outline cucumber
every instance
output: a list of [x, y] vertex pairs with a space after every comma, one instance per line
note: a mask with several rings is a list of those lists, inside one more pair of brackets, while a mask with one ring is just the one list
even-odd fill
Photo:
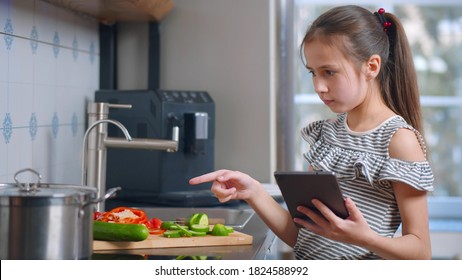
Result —
[[192, 234], [187, 228], [187, 227], [185, 228], [178, 224], [174, 224], [178, 227], [176, 229], [178, 230], [181, 236], [185, 236], [190, 237], [192, 236]]
[[161, 228], [164, 229], [169, 230], [172, 225], [175, 225], [176, 222], [174, 221], [163, 221], [161, 225]]
[[149, 236], [149, 232], [148, 228], [144, 225], [140, 224], [131, 224], [111, 223], [99, 221], [93, 221], [93, 240], [116, 241], [140, 241], [145, 240]]
[[180, 230], [180, 228], [185, 229], [186, 229], [186, 230], [190, 228], [187, 226], [180, 225], [175, 223], [176, 224], [171, 225], [168, 229], [169, 230]]
[[165, 237], [170, 238], [178, 238], [182, 235], [180, 235], [180, 231], [178, 230], [168, 230], [163, 233], [164, 238]]
[[210, 226], [208, 225], [204, 225], [194, 224], [190, 226], [190, 229], [193, 231], [199, 232], [203, 232], [207, 233], [210, 229]]
[[199, 237], [202, 236], [206, 236], [207, 234], [207, 232], [201, 232], [190, 230], [188, 231], [193, 235], [191, 236], [195, 236]]

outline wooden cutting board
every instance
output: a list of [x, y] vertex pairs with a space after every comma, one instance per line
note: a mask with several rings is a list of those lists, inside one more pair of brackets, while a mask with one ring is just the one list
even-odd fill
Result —
[[202, 246], [220, 246], [243, 245], [250, 245], [253, 241], [253, 237], [250, 235], [235, 231], [227, 236], [217, 236], [209, 235], [201, 237], [191, 237], [169, 238], [164, 237], [161, 235], [151, 235], [145, 240], [137, 242], [105, 241], [93, 241], [93, 251], [110, 250], [142, 249], [157, 248], [191, 247]]

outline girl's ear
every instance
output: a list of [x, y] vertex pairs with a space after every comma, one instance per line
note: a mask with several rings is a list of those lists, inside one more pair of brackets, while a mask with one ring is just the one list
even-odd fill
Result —
[[367, 64], [366, 75], [368, 79], [372, 79], [377, 77], [380, 71], [381, 65], [381, 59], [379, 55], [378, 55], [375, 54], [371, 56], [367, 62]]

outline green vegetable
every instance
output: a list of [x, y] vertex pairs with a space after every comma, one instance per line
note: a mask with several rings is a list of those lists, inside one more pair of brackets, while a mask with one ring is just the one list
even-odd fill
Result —
[[180, 235], [180, 231], [178, 230], [168, 230], [164, 232], [163, 236], [169, 238], [178, 238], [182, 235]]
[[99, 221], [93, 221], [93, 240], [118, 241], [141, 241], [146, 239], [149, 235], [149, 231], [147, 227], [142, 224], [131, 224], [111, 223]]
[[204, 225], [194, 224], [190, 226], [190, 229], [193, 231], [199, 232], [203, 232], [207, 233], [208, 232], [210, 228], [209, 225]]
[[174, 224], [172, 225], [167, 229], [172, 230], [177, 230], [184, 229], [188, 230], [190, 228], [187, 226], [185, 226], [177, 224]]
[[228, 230], [226, 226], [222, 224], [215, 224], [211, 232], [212, 235], [217, 236], [228, 236], [229, 234]]
[[206, 236], [207, 234], [207, 232], [201, 232], [190, 230], [189, 231], [192, 235], [193, 236]]
[[175, 222], [173, 221], [163, 221], [161, 225], [161, 228], [164, 229], [169, 230], [172, 225], [175, 225]]
[[184, 236], [188, 236], [188, 237], [192, 236], [192, 233], [186, 228], [185, 228], [178, 224], [174, 224], [177, 226], [177, 230], [179, 231], [180, 235]]
[[191, 215], [190, 215], [186, 221], [186, 225], [190, 227], [195, 224], [202, 225], [209, 225], [208, 215], [205, 213], [195, 213]]
[[234, 228], [230, 226], [225, 226], [228, 232], [229, 233], [233, 233], [234, 232]]

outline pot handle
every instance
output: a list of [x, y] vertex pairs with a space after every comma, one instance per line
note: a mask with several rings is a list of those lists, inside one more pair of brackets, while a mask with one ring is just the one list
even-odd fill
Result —
[[115, 187], [107, 190], [104, 196], [96, 199], [87, 203], [88, 204], [96, 204], [104, 201], [115, 196], [118, 192], [122, 190], [122, 188], [120, 187]]
[[[29, 192], [31, 191], [35, 191], [37, 190], [40, 183], [40, 181], [42, 178], [41, 174], [33, 169], [29, 168], [25, 168], [16, 172], [14, 176], [14, 181], [15, 179], [16, 184], [20, 190], [21, 191]], [[18, 177], [18, 175], [28, 171], [34, 173], [36, 176], [37, 174], [37, 182], [32, 184], [28, 182], [24, 183], [20, 183]]]

